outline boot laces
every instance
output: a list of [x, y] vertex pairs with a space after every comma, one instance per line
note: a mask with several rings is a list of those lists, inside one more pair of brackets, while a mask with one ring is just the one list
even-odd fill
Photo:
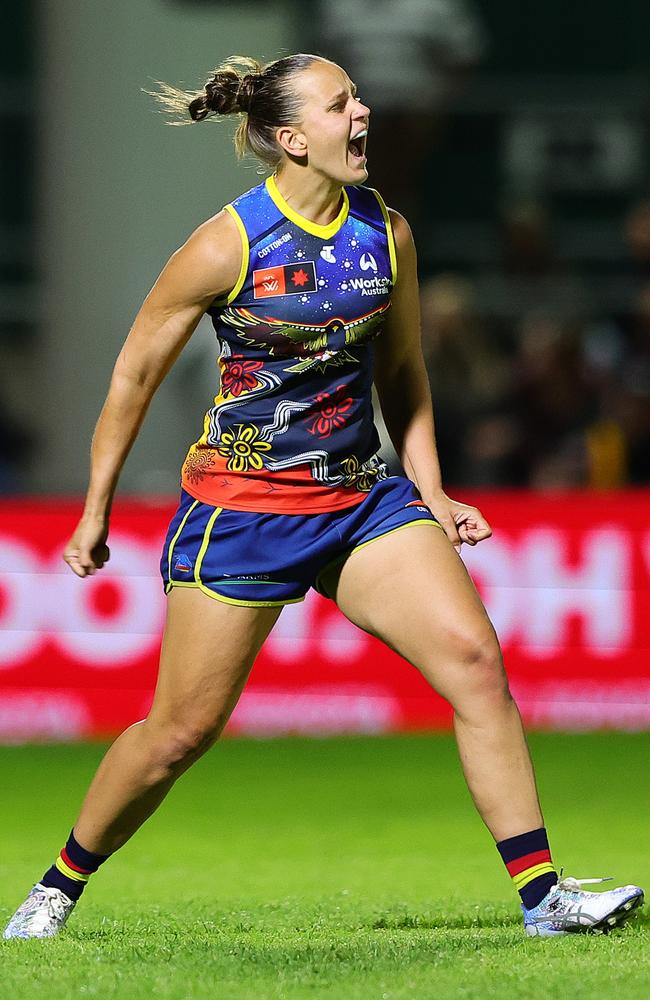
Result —
[[612, 880], [614, 877], [582, 878], [577, 878], [570, 876], [562, 877], [563, 869], [560, 869], [560, 877], [557, 884], [557, 888], [571, 892], [576, 892], [581, 890], [581, 886], [589, 884], [597, 884]]

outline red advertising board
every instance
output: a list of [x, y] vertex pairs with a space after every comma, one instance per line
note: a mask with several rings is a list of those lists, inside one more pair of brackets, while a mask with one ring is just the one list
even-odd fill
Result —
[[[462, 497], [480, 506], [494, 527], [494, 537], [472, 549], [463, 548], [463, 557], [483, 597], [502, 644], [512, 688], [529, 727], [576, 730], [607, 727], [630, 730], [650, 728], [650, 491], [604, 494], [571, 493], [543, 496], [521, 492], [475, 494]], [[81, 581], [67, 569], [60, 556], [79, 514], [80, 502], [43, 499], [0, 501], [0, 742], [110, 736], [146, 714], [152, 696], [165, 603], [157, 565], [174, 502], [118, 501], [112, 519], [110, 564], [96, 576]], [[330, 602], [311, 592], [305, 602], [286, 607], [259, 657], [247, 687], [229, 725], [229, 732], [262, 735], [289, 733], [381, 732], [449, 726], [451, 711], [409, 664], [348, 622]]]

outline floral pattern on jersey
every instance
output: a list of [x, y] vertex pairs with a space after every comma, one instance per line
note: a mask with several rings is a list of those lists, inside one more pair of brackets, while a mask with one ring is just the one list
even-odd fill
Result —
[[360, 463], [356, 456], [353, 455], [341, 461], [341, 466], [344, 476], [344, 486], [353, 486], [363, 492], [369, 492], [378, 478], [383, 478], [380, 467], [372, 466]]
[[339, 385], [332, 393], [323, 392], [316, 395], [315, 401], [318, 405], [318, 412], [309, 420], [307, 428], [310, 433], [322, 438], [328, 438], [336, 428], [340, 429], [345, 426], [347, 418], [343, 415], [352, 408], [353, 402], [352, 398], [347, 394], [347, 385]]
[[260, 383], [253, 373], [263, 368], [263, 361], [244, 359], [243, 355], [232, 355], [227, 361], [223, 361], [221, 375], [222, 391], [224, 395], [229, 394], [235, 397], [239, 397], [243, 391], [255, 389]]
[[201, 481], [209, 470], [215, 463], [213, 450], [209, 449], [198, 449], [189, 451], [184, 464], [183, 475], [186, 480], [196, 485]]
[[217, 453], [228, 459], [227, 466], [228, 471], [240, 473], [253, 469], [259, 471], [264, 467], [263, 452], [271, 451], [271, 443], [260, 439], [260, 430], [252, 424], [237, 424], [233, 431], [222, 432]]

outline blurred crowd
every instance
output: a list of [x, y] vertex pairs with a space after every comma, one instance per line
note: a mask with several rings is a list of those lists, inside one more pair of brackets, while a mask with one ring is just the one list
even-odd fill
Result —
[[[511, 207], [501, 222], [498, 266], [471, 274], [439, 273], [421, 282], [423, 346], [434, 400], [439, 450], [446, 480], [455, 484], [535, 487], [545, 489], [585, 486], [609, 488], [650, 482], [650, 199], [632, 204], [622, 224], [627, 252], [613, 280], [622, 295], [605, 295], [586, 274], [572, 273], [560, 264], [554, 251], [549, 220], [539, 204], [524, 203]], [[621, 302], [608, 310], [606, 302]]]

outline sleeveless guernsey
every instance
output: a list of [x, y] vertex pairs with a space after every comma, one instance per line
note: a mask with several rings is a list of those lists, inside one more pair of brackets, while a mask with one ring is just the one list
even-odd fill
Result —
[[344, 187], [340, 212], [332, 223], [320, 226], [292, 211], [271, 177], [225, 207], [238, 225], [244, 251], [239, 279], [228, 296], [214, 301], [209, 310], [219, 343], [220, 392], [205, 417], [203, 435], [190, 449], [182, 469], [183, 489], [202, 502], [231, 509], [290, 514], [322, 513], [361, 503], [376, 481], [387, 477], [387, 468], [378, 456], [379, 438], [374, 424], [371, 397], [373, 370], [372, 341], [378, 336], [386, 314], [396, 276], [396, 256], [389, 216], [380, 194], [366, 187]]

